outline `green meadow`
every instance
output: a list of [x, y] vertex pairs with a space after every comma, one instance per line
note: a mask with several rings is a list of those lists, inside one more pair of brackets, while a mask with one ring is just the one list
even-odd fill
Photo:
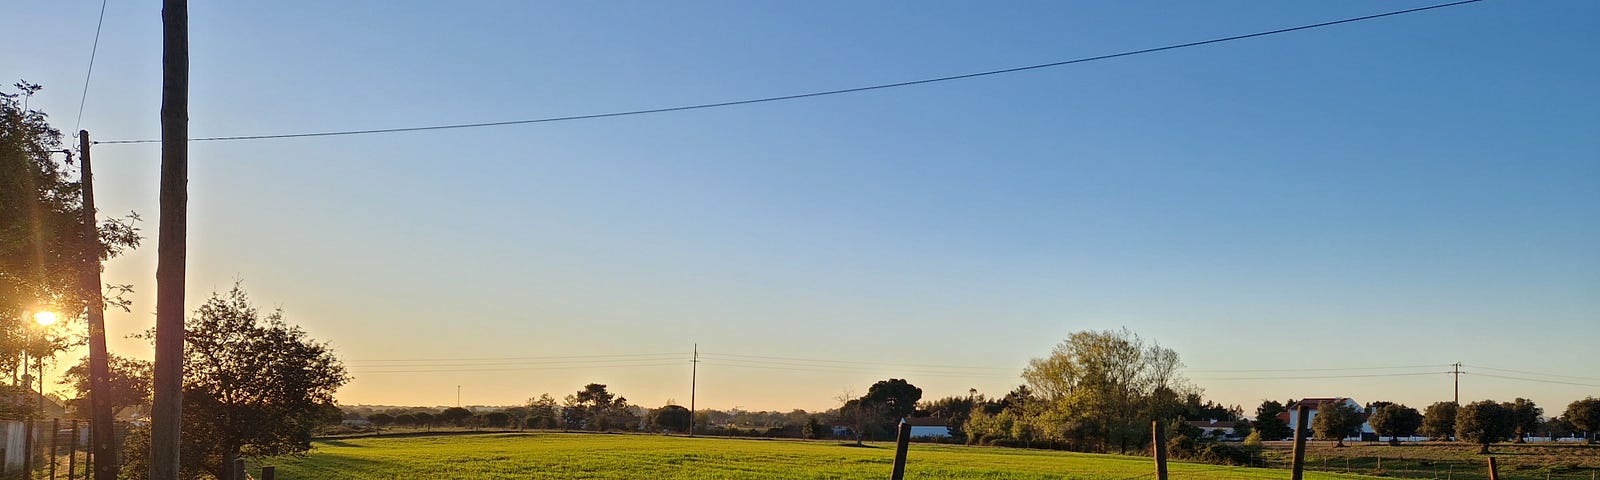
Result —
[[[832, 479], [889, 478], [894, 454], [893, 444], [870, 444], [864, 448], [834, 441], [768, 440], [610, 434], [549, 433], [505, 433], [499, 434], [357, 438], [317, 441], [313, 452], [305, 457], [271, 459], [261, 464], [277, 466], [277, 478], [330, 480], [595, 478], [604, 479]], [[1153, 461], [1146, 457], [1102, 455], [991, 447], [915, 444], [910, 447], [906, 478], [1049, 479], [1096, 479], [1129, 480], [1154, 477]], [[1287, 470], [1229, 467], [1175, 462], [1169, 465], [1171, 480], [1231, 479], [1288, 479]], [[1307, 479], [1374, 478], [1352, 475], [1308, 472]]]

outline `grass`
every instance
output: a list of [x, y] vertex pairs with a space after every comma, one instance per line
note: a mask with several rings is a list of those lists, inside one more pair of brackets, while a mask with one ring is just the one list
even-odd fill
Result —
[[[1487, 480], [1487, 456], [1477, 454], [1478, 446], [1458, 443], [1436, 442], [1390, 446], [1383, 443], [1347, 443], [1347, 448], [1334, 448], [1330, 442], [1310, 442], [1307, 449], [1307, 463], [1309, 469], [1368, 474], [1381, 474], [1389, 477], [1464, 480]], [[1503, 480], [1543, 480], [1588, 480], [1600, 476], [1600, 447], [1577, 444], [1519, 444], [1502, 443], [1491, 447]], [[1287, 463], [1292, 445], [1288, 442], [1269, 442], [1267, 461], [1279, 464]]]
[[[317, 441], [313, 453], [305, 457], [272, 459], [263, 464], [275, 465], [280, 479], [344, 480], [589, 478], [608, 479], [832, 479], [887, 478], [892, 470], [893, 444], [869, 444], [866, 448], [833, 441], [768, 440], [640, 435], [560, 433], [499, 433], [468, 435], [350, 438]], [[908, 455], [907, 479], [962, 478], [987, 479], [1095, 479], [1128, 480], [1153, 478], [1153, 461], [1146, 457], [1100, 455], [991, 447], [913, 444]], [[1169, 465], [1171, 480], [1252, 479], [1288, 479], [1286, 470], [1175, 463]], [[1373, 478], [1354, 475], [1314, 472], [1305, 477], [1312, 480]]]

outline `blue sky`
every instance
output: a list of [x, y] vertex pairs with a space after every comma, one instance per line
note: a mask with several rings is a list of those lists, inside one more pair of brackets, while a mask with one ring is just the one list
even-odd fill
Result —
[[[254, 297], [339, 348], [357, 378], [340, 393], [345, 403], [452, 404], [459, 384], [467, 404], [505, 404], [598, 381], [648, 407], [688, 397], [687, 353], [696, 341], [709, 356], [700, 371], [700, 406], [825, 409], [840, 392], [892, 376], [908, 378], [930, 397], [1010, 389], [1023, 365], [1075, 330], [1125, 327], [1178, 350], [1209, 398], [1252, 407], [1263, 398], [1340, 395], [1423, 404], [1450, 398], [1449, 375], [1276, 380], [1296, 373], [1233, 370], [1426, 366], [1319, 372], [1320, 376], [1443, 371], [1449, 362], [1567, 376], [1538, 378], [1593, 385], [1600, 318], [1600, 65], [1592, 61], [1600, 6], [1590, 1], [1490, 2], [1237, 42], [1001, 76], [805, 100], [666, 114], [468, 130], [191, 145], [190, 304], [242, 277]], [[191, 133], [202, 136], [380, 128], [577, 115], [790, 94], [990, 70], [1234, 35], [1424, 5], [1420, 2], [684, 2], [461, 2], [445, 10], [424, 1], [193, 4]], [[159, 1], [110, 2], [82, 123], [98, 140], [156, 138], [159, 126]], [[32, 100], [66, 130], [73, 125], [99, 3], [80, 0], [15, 9], [0, 24], [33, 45], [0, 53], [6, 71], [47, 88]], [[113, 316], [113, 335], [152, 324], [158, 147], [104, 144], [95, 150], [103, 212], [141, 212], [147, 247], [107, 266], [110, 280], [136, 283], [134, 314]], [[1469, 375], [1463, 376], [1463, 399], [1530, 397], [1553, 411], [1600, 388]], [[577, 356], [642, 355], [627, 367], [586, 359], [471, 361], [438, 359]], [[473, 371], [382, 374], [394, 364]], [[124, 339], [113, 350], [145, 357], [148, 345]]]

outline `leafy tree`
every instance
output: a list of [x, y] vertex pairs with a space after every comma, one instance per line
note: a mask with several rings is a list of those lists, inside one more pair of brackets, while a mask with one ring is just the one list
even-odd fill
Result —
[[649, 424], [657, 430], [677, 432], [687, 432], [692, 419], [691, 412], [686, 408], [678, 405], [668, 404], [651, 412], [649, 419]]
[[[109, 359], [110, 371], [110, 389], [106, 394], [113, 412], [117, 412], [129, 407], [149, 405], [152, 392], [152, 366], [150, 362], [112, 355]], [[79, 364], [68, 369], [63, 375], [62, 384], [72, 385], [79, 394], [79, 398], [71, 400], [70, 405], [81, 414], [87, 414], [81, 409], [86, 409], [88, 405], [86, 397], [89, 391], [88, 360], [86, 356]]]
[[419, 422], [415, 414], [409, 413], [403, 413], [394, 416], [392, 420], [393, 424], [405, 426], [415, 426], [419, 424]]
[[1024, 408], [1031, 417], [1047, 417], [1049, 425], [1070, 427], [1037, 430], [1044, 440], [1055, 442], [1098, 442], [1102, 451], [1115, 444], [1121, 453], [1146, 441], [1149, 422], [1152, 418], [1163, 420], [1173, 418], [1180, 399], [1193, 390], [1177, 371], [1181, 364], [1175, 351], [1145, 340], [1126, 329], [1116, 331], [1083, 331], [1074, 333], [1055, 347], [1049, 356], [1031, 360], [1022, 375], [1042, 404], [1035, 408]]
[[1517, 398], [1512, 402], [1508, 402], [1501, 405], [1510, 410], [1514, 432], [1513, 437], [1516, 443], [1525, 443], [1524, 438], [1530, 433], [1534, 432], [1538, 429], [1543, 412], [1542, 408], [1538, 407], [1533, 401], [1523, 398]]
[[1286, 407], [1281, 402], [1270, 400], [1264, 400], [1262, 404], [1257, 408], [1256, 413], [1255, 429], [1260, 432], [1263, 439], [1278, 440], [1293, 436], [1293, 430], [1286, 422], [1276, 417], [1281, 413], [1287, 412]]
[[429, 412], [417, 412], [413, 414], [417, 426], [424, 427], [430, 427], [434, 425], [439, 421], [436, 416]]
[[1489, 400], [1484, 400], [1460, 407], [1456, 416], [1456, 435], [1459, 440], [1480, 444], [1480, 454], [1489, 454], [1489, 444], [1510, 438], [1515, 432], [1513, 412], [1502, 404]]
[[1399, 445], [1399, 437], [1414, 435], [1422, 425], [1424, 417], [1421, 413], [1414, 409], [1401, 404], [1387, 404], [1378, 407], [1372, 414], [1368, 421], [1378, 436], [1390, 436], [1389, 445]]
[[871, 386], [866, 395], [862, 397], [862, 401], [881, 405], [883, 414], [892, 420], [911, 416], [922, 396], [922, 390], [903, 379], [891, 379], [879, 381]]
[[1312, 431], [1318, 439], [1337, 440], [1336, 447], [1344, 447], [1343, 439], [1348, 436], [1359, 433], [1363, 420], [1362, 415], [1352, 407], [1341, 402], [1330, 402], [1323, 402], [1317, 410], [1316, 416], [1312, 420]]
[[484, 422], [486, 426], [496, 428], [503, 428], [511, 426], [512, 417], [510, 414], [503, 411], [496, 412], [491, 412], [485, 415], [484, 416]]
[[[281, 310], [264, 316], [251, 304], [243, 288], [237, 283], [227, 294], [214, 293], [186, 323], [184, 368], [182, 459], [191, 476], [203, 471], [219, 478], [240, 454], [259, 457], [302, 453], [309, 450], [312, 432], [334, 402], [333, 392], [349, 380], [344, 367], [327, 345], [311, 340], [302, 329], [285, 324]], [[153, 331], [144, 336], [153, 339]]]
[[367, 420], [377, 427], [385, 427], [395, 423], [395, 417], [385, 413], [377, 413], [368, 417]]
[[974, 394], [965, 397], [957, 396], [946, 397], [932, 402], [925, 403], [922, 408], [927, 412], [929, 416], [944, 419], [952, 437], [955, 441], [964, 442], [966, 438], [964, 427], [974, 409], [978, 399]]
[[[1255, 433], [1253, 423], [1246, 418], [1241, 418], [1235, 421], [1233, 432], [1234, 436], [1240, 436], [1247, 437], [1254, 433]], [[1259, 435], [1256, 436], [1259, 440]]]
[[878, 429], [882, 424], [885, 417], [883, 404], [871, 402], [866, 402], [859, 398], [846, 401], [838, 411], [839, 421], [848, 427], [854, 435], [857, 445], [862, 445], [865, 436], [869, 432]]
[[[90, 259], [109, 259], [138, 246], [141, 238], [134, 224], [138, 216], [100, 221], [99, 238], [94, 238], [83, 224], [82, 188], [61, 143], [61, 132], [50, 125], [44, 113], [26, 108], [26, 100], [43, 87], [23, 81], [13, 85], [20, 93], [0, 92], [0, 353], [0, 367], [17, 373], [25, 349], [31, 359], [48, 358], [70, 346], [63, 336], [44, 343], [29, 333], [32, 328], [31, 310], [50, 309], [72, 319], [87, 310], [91, 296], [102, 286], [85, 284], [83, 274], [97, 267]], [[12, 373], [13, 388], [27, 384]], [[109, 305], [127, 307], [114, 297], [106, 299]], [[114, 288], [127, 291], [126, 284]]]
[[563, 413], [567, 418], [568, 428], [580, 428], [589, 430], [606, 431], [627, 426], [635, 419], [625, 397], [617, 396], [607, 391], [606, 385], [590, 383], [576, 393], [566, 397], [566, 405], [563, 409]]
[[1575, 429], [1586, 433], [1589, 443], [1595, 443], [1596, 433], [1600, 431], [1600, 400], [1592, 397], [1587, 397], [1582, 400], [1575, 401], [1568, 405], [1561, 418], [1572, 425]]
[[529, 411], [526, 422], [528, 428], [557, 428], [560, 417], [560, 407], [556, 400], [548, 394], [542, 394], [537, 398], [530, 398], [527, 407]]
[[442, 411], [437, 415], [436, 420], [440, 422], [450, 424], [459, 427], [465, 426], [468, 419], [472, 418], [475, 415], [469, 410], [462, 407], [451, 407]]
[[1449, 440], [1454, 435], [1458, 406], [1454, 401], [1437, 402], [1427, 407], [1424, 412], [1424, 419], [1420, 432], [1429, 438], [1435, 440]]

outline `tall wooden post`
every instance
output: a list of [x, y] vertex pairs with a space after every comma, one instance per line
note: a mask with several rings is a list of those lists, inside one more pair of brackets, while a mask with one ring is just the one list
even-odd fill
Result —
[[1302, 480], [1305, 460], [1306, 434], [1308, 427], [1308, 416], [1312, 409], [1303, 402], [1297, 405], [1297, 416], [1294, 440], [1292, 463], [1292, 480]]
[[[156, 327], [151, 443], [150, 480], [178, 480], [180, 469], [181, 425], [182, 405], [181, 392], [184, 343], [184, 299], [186, 254], [188, 102], [189, 78], [187, 0], [163, 0], [163, 81], [162, 85], [160, 207], [157, 272]], [[103, 459], [100, 464], [114, 464]]]
[[911, 430], [910, 425], [903, 417], [899, 424], [896, 445], [896, 452], [894, 460], [892, 475], [892, 480], [903, 480]]
[[1154, 456], [1156, 464], [1156, 476], [1157, 480], [1168, 480], [1167, 457], [1167, 449], [1164, 425], [1159, 419], [1152, 421], [1152, 433]]
[[232, 463], [232, 467], [230, 476], [232, 480], [245, 480], [247, 476], [245, 461], [243, 458], [236, 458]]
[[76, 456], [80, 435], [79, 421], [75, 419], [71, 423], [71, 440], [69, 443], [69, 450], [68, 480], [76, 480], [76, 469], [77, 465]]
[[60, 418], [52, 418], [51, 426], [52, 428], [50, 438], [49, 455], [47, 459], [48, 465], [49, 478], [52, 480], [56, 479], [56, 458], [58, 451], [60, 424]]
[[[87, 299], [86, 316], [88, 331], [90, 388], [88, 394], [90, 406], [91, 437], [90, 450], [105, 459], [114, 459], [116, 455], [112, 426], [113, 414], [108, 396], [95, 394], [110, 390], [108, 349], [105, 334], [104, 304], [101, 282], [101, 256], [103, 248], [99, 241], [94, 193], [90, 134], [85, 130], [79, 130], [80, 165], [83, 208], [83, 222], [90, 248], [85, 250], [82, 287]], [[105, 462], [88, 477], [98, 480], [117, 480], [116, 461]]]
[[1489, 480], [1499, 480], [1498, 473], [1498, 466], [1495, 457], [1488, 457], [1488, 470]]
[[262, 466], [262, 475], [261, 480], [275, 480], [275, 466]]

